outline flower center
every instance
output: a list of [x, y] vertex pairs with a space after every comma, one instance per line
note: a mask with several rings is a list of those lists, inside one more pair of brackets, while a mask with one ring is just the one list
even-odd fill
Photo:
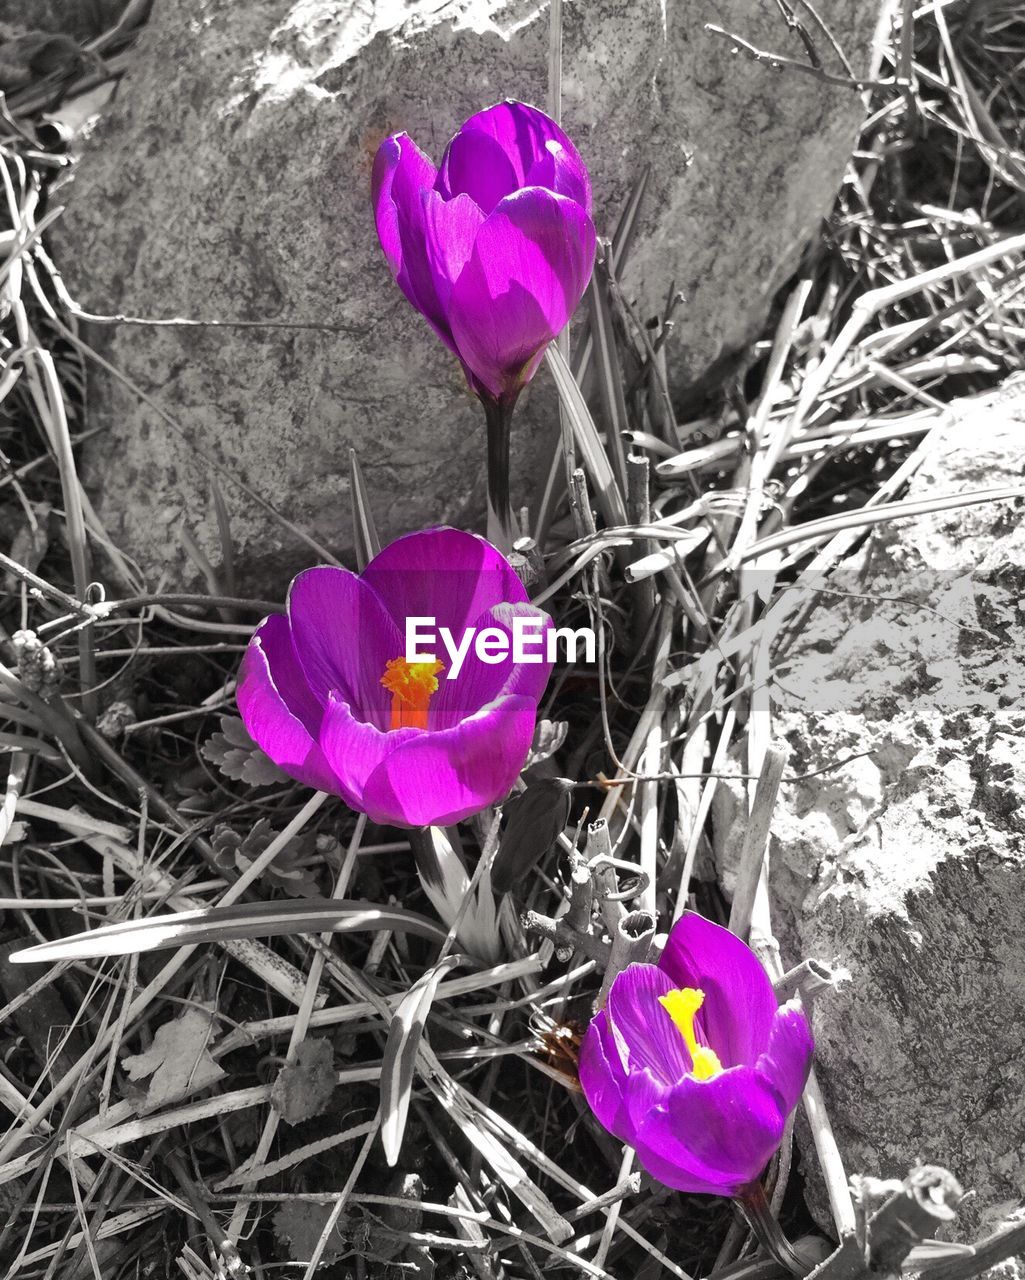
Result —
[[435, 659], [411, 663], [401, 656], [388, 661], [380, 682], [392, 695], [390, 730], [410, 727], [428, 729], [428, 709], [431, 696], [438, 690], [437, 674], [443, 670], [443, 664]]
[[693, 1019], [705, 1000], [704, 994], [701, 990], [690, 988], [671, 990], [659, 999], [684, 1039], [692, 1061], [692, 1075], [699, 1080], [709, 1080], [723, 1071], [718, 1055], [709, 1047], [698, 1044]]

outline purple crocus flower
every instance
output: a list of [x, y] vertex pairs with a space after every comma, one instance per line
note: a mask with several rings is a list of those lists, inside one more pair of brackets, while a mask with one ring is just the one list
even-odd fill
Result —
[[636, 1150], [641, 1165], [658, 1181], [682, 1191], [744, 1198], [781, 1142], [787, 1118], [798, 1102], [810, 1069], [814, 1040], [798, 1000], [778, 1005], [770, 980], [752, 950], [734, 934], [694, 913], [685, 913], [673, 928], [658, 964], [633, 964], [614, 979], [605, 1007], [591, 1022], [580, 1049], [580, 1081], [592, 1110], [604, 1127]]
[[470, 386], [483, 402], [489, 428], [489, 488], [494, 528], [507, 540], [511, 532], [508, 511], [508, 427], [516, 397], [536, 372], [548, 343], [564, 329], [586, 289], [594, 261], [596, 237], [591, 217], [591, 190], [588, 172], [571, 141], [554, 121], [536, 108], [508, 100], [469, 117], [449, 143], [438, 169], [405, 132], [388, 137], [378, 149], [373, 171], [372, 190], [378, 235], [395, 279], [402, 291], [461, 362]]
[[438, 170], [405, 132], [383, 141], [375, 159], [372, 189], [379, 238], [399, 287], [463, 364], [471, 388], [484, 399], [514, 398], [535, 373], [546, 345], [566, 326], [588, 283], [596, 249], [588, 172], [571, 141], [543, 111], [509, 100], [472, 115], [449, 142]]
[[[550, 673], [545, 644], [550, 618], [528, 604], [524, 585], [503, 556], [481, 537], [450, 528], [437, 528], [400, 537], [377, 555], [360, 574], [324, 565], [300, 573], [289, 586], [286, 615], [270, 615], [255, 630], [242, 663], [235, 697], [250, 736], [281, 769], [305, 784], [337, 795], [375, 821], [405, 827], [453, 824], [503, 798], [512, 788], [532, 743], [538, 702]], [[433, 619], [438, 640], [432, 661], [406, 662], [406, 619]], [[457, 646], [471, 627], [477, 628], [460, 664], [442, 643], [443, 627]], [[522, 642], [523, 653], [540, 661], [514, 661], [514, 627], [530, 632]], [[476, 644], [483, 628], [493, 628], [490, 647]]]

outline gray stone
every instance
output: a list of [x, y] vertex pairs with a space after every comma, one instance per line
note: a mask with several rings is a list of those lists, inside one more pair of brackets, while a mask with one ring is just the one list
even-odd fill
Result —
[[[849, 969], [851, 980], [815, 1003], [818, 1074], [848, 1173], [902, 1177], [917, 1160], [946, 1165], [974, 1195], [962, 1208], [956, 1232], [962, 1239], [993, 1226], [1025, 1196], [1025, 529], [1021, 499], [974, 506], [882, 526], [830, 583], [851, 596], [823, 596], [796, 644], [775, 669], [776, 732], [789, 742], [793, 774], [829, 771], [784, 787], [770, 845], [774, 919], [787, 962], [811, 955]], [[1024, 483], [1025, 380], [951, 406], [909, 491], [912, 498]], [[741, 832], [733, 795], [725, 789], [717, 810], [716, 845], [728, 888]], [[829, 1221], [824, 1192], [813, 1176], [810, 1199], [821, 1221]], [[798, 1129], [805, 1154], [814, 1168], [809, 1136]]]
[[[482, 509], [483, 428], [458, 367], [394, 287], [377, 244], [367, 196], [372, 155], [385, 134], [404, 128], [436, 158], [461, 119], [503, 96], [545, 103], [548, 6], [535, 0], [390, 0], [383, 2], [181, 0], [157, 7], [118, 94], [85, 148], [61, 234], [61, 262], [74, 291], [89, 310], [151, 316], [319, 322], [341, 326], [338, 333], [260, 329], [106, 329], [92, 334], [106, 356], [177, 421], [172, 430], [123, 387], [100, 383], [97, 407], [110, 428], [89, 450], [89, 474], [111, 539], [138, 558], [150, 577], [189, 575], [180, 532], [185, 524], [215, 565], [220, 559], [206, 455], [216, 463], [237, 553], [253, 579], [269, 585], [312, 554], [234, 484], [239, 478], [322, 543], [341, 550], [349, 543], [348, 448], [358, 449], [383, 535], [442, 520], [471, 523]], [[609, 234], [632, 186], [650, 164], [651, 184], [625, 282], [646, 316], [660, 309], [672, 282], [688, 294], [670, 354], [674, 382], [681, 388], [751, 340], [817, 222], [830, 208], [863, 112], [859, 93], [754, 63], [703, 29], [712, 20], [763, 47], [804, 57], [774, 6], [742, 0], [588, 0], [564, 4], [564, 123], [593, 171], [599, 233]], [[551, 386], [543, 373], [524, 400], [515, 431], [514, 498], [531, 502], [556, 428]], [[857, 68], [867, 72], [881, 0], [825, 0], [818, 6]]]

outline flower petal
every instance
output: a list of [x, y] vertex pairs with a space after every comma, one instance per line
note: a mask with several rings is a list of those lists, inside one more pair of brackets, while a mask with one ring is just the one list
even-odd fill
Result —
[[321, 707], [309, 689], [295, 654], [287, 621], [283, 615], [273, 615], [263, 620], [252, 636], [240, 667], [236, 690], [236, 699], [242, 718], [251, 737], [275, 764], [297, 780], [316, 789], [338, 793], [337, 782], [316, 740], [323, 714]]
[[450, 331], [435, 286], [433, 273], [427, 256], [422, 193], [432, 188], [436, 177], [434, 165], [405, 133], [398, 133], [382, 141], [375, 158], [372, 177], [372, 196], [378, 235], [393, 275], [405, 296], [425, 317], [445, 344], [454, 350]]
[[[713, 1160], [706, 1159], [695, 1146], [696, 1127], [706, 1122], [705, 1110], [696, 1110], [693, 1120], [680, 1121], [677, 1115], [679, 1088], [671, 1091], [662, 1085], [646, 1070], [632, 1074], [627, 1084], [625, 1108], [628, 1114], [629, 1141], [636, 1151], [639, 1161], [648, 1173], [666, 1185], [685, 1192], [731, 1196], [751, 1178], [739, 1175], [734, 1149], [713, 1151]], [[720, 1128], [717, 1099], [709, 1096], [707, 1104], [711, 1109], [717, 1133]], [[709, 1082], [690, 1081], [686, 1083], [704, 1089]]]
[[730, 1194], [760, 1175], [782, 1139], [786, 1118], [775, 1090], [754, 1068], [743, 1066], [732, 1068], [708, 1080], [685, 1079], [671, 1092], [665, 1113], [654, 1113], [638, 1131], [638, 1140], [657, 1151], [685, 1156], [691, 1168], [705, 1167], [709, 1174], [720, 1178], [726, 1194]]
[[512, 787], [530, 749], [536, 718], [536, 705], [530, 697], [503, 697], [453, 728], [417, 734], [388, 754], [367, 780], [363, 797], [365, 810], [372, 820], [399, 826], [451, 825], [503, 798]]
[[670, 1128], [667, 1110], [672, 1091], [657, 1081], [648, 1070], [632, 1074], [627, 1084], [625, 1105], [632, 1134], [631, 1142], [642, 1166], [650, 1174], [666, 1185], [688, 1193], [728, 1194], [732, 1184], [732, 1177], [700, 1161]]
[[496, 138], [482, 131], [467, 129], [465, 125], [453, 138], [446, 149], [439, 172], [437, 188], [440, 198], [452, 200], [462, 195], [468, 198], [487, 215], [502, 198], [510, 194], [522, 185], [522, 175], [517, 173], [512, 161]]
[[582, 207], [587, 214], [591, 212], [591, 186], [588, 172], [572, 144], [568, 147], [551, 138], [545, 145], [543, 153], [535, 160], [525, 177], [524, 187], [541, 186], [572, 199]]
[[787, 1002], [778, 1008], [773, 1019], [766, 1051], [757, 1060], [757, 1070], [763, 1074], [778, 1091], [787, 1114], [795, 1108], [807, 1081], [814, 1049], [814, 1042], [808, 1020], [797, 999]]
[[[497, 698], [507, 695], [520, 695], [539, 700], [548, 682], [552, 665], [547, 658], [547, 636], [554, 626], [548, 614], [528, 604], [498, 604], [474, 620], [476, 634], [458, 675], [450, 679], [442, 676], [439, 689], [431, 703], [432, 727], [445, 728], [458, 723]], [[477, 639], [485, 628], [494, 629], [508, 637], [508, 653], [498, 662], [486, 663], [477, 656]], [[537, 629], [524, 637], [524, 655], [537, 661], [514, 661], [515, 641], [513, 627], [515, 618], [536, 620]]]
[[[371, 588], [402, 632], [408, 617], [432, 617], [440, 627], [448, 627], [457, 643], [466, 627], [493, 606], [504, 602], [527, 603], [526, 589], [502, 554], [480, 536], [447, 527], [425, 530], [396, 539], [379, 553], [363, 571], [362, 581]], [[435, 655], [448, 666], [449, 660], [442, 646]]]
[[673, 928], [658, 965], [671, 979], [674, 986], [700, 988], [705, 994], [705, 1001], [696, 1018], [696, 1023], [708, 1045], [715, 1050], [724, 1066], [753, 1065], [767, 1046], [778, 1003], [768, 977], [753, 951], [736, 935], [693, 912], [686, 912]]
[[588, 283], [594, 260], [595, 232], [589, 217], [574, 200], [533, 186], [503, 199], [478, 230], [474, 248], [451, 292], [448, 305], [448, 319], [459, 356], [477, 378], [495, 397], [518, 392], [533, 375], [547, 345], [567, 325]]
[[358, 811], [364, 811], [364, 790], [368, 778], [387, 756], [404, 742], [423, 735], [423, 730], [409, 728], [384, 732], [374, 725], [357, 719], [347, 703], [339, 697], [330, 696], [324, 717], [319, 739], [322, 750], [338, 782], [338, 791], [350, 806]]
[[317, 700], [326, 707], [333, 691], [348, 703], [355, 717], [384, 729], [390, 724], [390, 697], [380, 683], [387, 661], [404, 654], [404, 637], [372, 589], [356, 575], [342, 568], [321, 565], [299, 574], [292, 582], [288, 597], [288, 613], [295, 649], [308, 682]]
[[[488, 165], [489, 189], [503, 196], [520, 187], [533, 184], [530, 175], [539, 161], [544, 161], [549, 143], [558, 144], [567, 159], [562, 171], [567, 187], [552, 185], [551, 189], [576, 199], [582, 187], [585, 200], [580, 201], [586, 213], [591, 213], [590, 185], [586, 169], [573, 144], [556, 122], [543, 112], [524, 103], [510, 100], [499, 103], [476, 114], [466, 121], [447, 148], [438, 173], [437, 188], [447, 196], [463, 191], [473, 194], [472, 186], [481, 184], [481, 176], [473, 171], [472, 161]], [[496, 152], [482, 142], [482, 138], [493, 141], [511, 170], [511, 177], [497, 161]], [[497, 199], [490, 206], [478, 200], [485, 213], [490, 213]]]
[[608, 1042], [610, 1034], [604, 1011], [595, 1016], [582, 1041], [579, 1059], [579, 1077], [582, 1088], [593, 1113], [605, 1129], [634, 1148], [644, 1169], [667, 1186], [690, 1193], [721, 1194], [732, 1179], [698, 1161], [668, 1129], [666, 1109], [671, 1091], [646, 1068], [627, 1074], [620, 1067], [615, 1050]]
[[642, 1069], [648, 1069], [657, 1081], [667, 1087], [675, 1086], [691, 1068], [691, 1060], [684, 1039], [667, 1011], [659, 1002], [659, 998], [673, 989], [673, 984], [658, 967], [648, 964], [632, 964], [616, 976], [608, 995], [606, 1011], [619, 1058], [630, 1075]]
[[631, 1131], [624, 1103], [627, 1073], [610, 1038], [611, 1033], [606, 1012], [602, 1009], [591, 1021], [581, 1041], [578, 1063], [579, 1081], [591, 1109], [604, 1128], [624, 1141], [631, 1141]]
[[485, 215], [470, 196], [461, 194], [447, 201], [435, 190], [422, 192], [426, 250], [437, 296], [442, 310], [446, 314], [451, 289], [471, 254], [477, 233]]

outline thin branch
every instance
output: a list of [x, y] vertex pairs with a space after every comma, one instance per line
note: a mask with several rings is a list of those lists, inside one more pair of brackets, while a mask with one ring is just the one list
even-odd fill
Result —
[[741, 37], [715, 24], [705, 24], [704, 29], [714, 35], [720, 36], [732, 42], [736, 49], [754, 60], [775, 70], [788, 70], [801, 73], [825, 84], [848, 88], [857, 91], [886, 89], [896, 87], [896, 79], [886, 80], [853, 79], [845, 75], [838, 75], [789, 57], [759, 49]]

